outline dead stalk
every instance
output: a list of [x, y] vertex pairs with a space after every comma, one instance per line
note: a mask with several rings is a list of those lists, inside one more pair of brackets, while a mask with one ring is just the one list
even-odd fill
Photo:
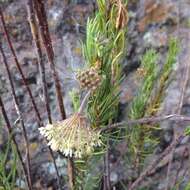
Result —
[[179, 136], [175, 139], [176, 140], [172, 142], [170, 146], [167, 147], [163, 153], [159, 155], [157, 159], [156, 159], [148, 166], [146, 170], [143, 170], [145, 171], [141, 173], [139, 177], [135, 180], [129, 188], [129, 190], [135, 190], [144, 179], [145, 177], [149, 175], [149, 174], [160, 162], [161, 161], [162, 161], [164, 157], [168, 155], [173, 149], [175, 146], [176, 148], [176, 145], [180, 143], [180, 141], [185, 137], [181, 135]]
[[[32, 186], [30, 184], [30, 180], [28, 175], [27, 174], [27, 169], [24, 163], [23, 159], [21, 155], [21, 153], [19, 149], [19, 145], [18, 145], [14, 136], [13, 134], [12, 139], [12, 140], [16, 148], [17, 153], [22, 166], [23, 170], [27, 183], [28, 189], [31, 190], [32, 190]], [[1, 95], [0, 97], [0, 105], [2, 114], [6, 123], [6, 125], [8, 132], [10, 136], [14, 133], [12, 133], [12, 128], [6, 112], [3, 101], [1, 98]]]
[[[185, 65], [185, 69], [183, 75], [181, 76], [183, 76], [181, 88], [180, 93], [181, 91], [181, 93], [178, 105], [177, 106], [177, 114], [181, 114], [182, 107], [184, 102], [185, 93], [188, 86], [187, 87], [189, 78], [190, 70], [190, 62], [188, 61], [186, 61]], [[175, 149], [177, 147], [173, 147], [173, 148], [170, 160], [168, 165], [166, 181], [167, 181], [167, 184], [165, 190], [168, 190], [169, 188], [169, 182], [170, 174], [172, 169], [172, 165]], [[178, 132], [177, 132], [175, 128], [174, 129], [174, 142], [177, 137]], [[189, 56], [188, 59], [186, 60], [189, 60]]]
[[[33, 6], [33, 2], [32, 0], [28, 0], [27, 4], [28, 20], [29, 22], [32, 35], [35, 45], [36, 51], [38, 56], [38, 60], [40, 71], [42, 83], [43, 88], [43, 92], [45, 100], [46, 109], [48, 117], [49, 124], [50, 123], [52, 123], [51, 111], [49, 103], [48, 89], [47, 88], [46, 77], [45, 66], [43, 60], [43, 56], [40, 42], [39, 37], [39, 30], [37, 24], [34, 10]], [[49, 146], [49, 149], [51, 156], [52, 157], [55, 169], [58, 180], [59, 187], [61, 190], [61, 181], [58, 170], [53, 153], [53, 152]]]
[[[58, 100], [59, 109], [63, 120], [66, 118], [65, 108], [64, 107], [62, 95], [61, 87], [58, 75], [58, 73], [55, 66], [54, 59], [54, 53], [50, 36], [48, 26], [47, 17], [46, 19], [46, 14], [44, 6], [44, 1], [37, 0], [33, 0], [34, 6], [34, 7], [38, 21], [40, 32], [41, 37], [45, 48], [48, 59], [52, 72], [55, 84], [57, 100]], [[68, 158], [68, 172], [70, 189], [73, 189], [74, 187], [74, 164], [72, 159], [70, 158]]]
[[43, 93], [44, 95], [46, 108], [48, 116], [49, 123], [53, 123], [52, 122], [51, 112], [49, 104], [49, 99], [47, 87], [46, 78], [45, 65], [43, 61], [43, 56], [40, 41], [39, 36], [39, 32], [37, 24], [33, 7], [33, 3], [32, 0], [28, 0], [27, 4], [28, 22], [29, 22], [31, 31], [37, 54], [38, 58], [39, 68], [41, 76], [41, 78], [43, 89]]
[[6, 38], [10, 49], [16, 65], [19, 72], [23, 80], [23, 82], [29, 94], [30, 98], [32, 102], [33, 107], [35, 111], [38, 121], [38, 122], [41, 127], [41, 117], [36, 104], [30, 88], [27, 83], [26, 78], [23, 72], [19, 62], [13, 46], [10, 38], [9, 33], [6, 26], [2, 10], [0, 8], [0, 17], [2, 25], [4, 32]]
[[169, 115], [153, 117], [146, 117], [135, 120], [130, 120], [117, 123], [112, 124], [107, 126], [101, 130], [101, 132], [105, 132], [108, 131], [115, 129], [126, 128], [124, 127], [133, 125], [142, 124], [154, 124], [167, 120], [171, 121], [182, 122], [186, 121], [190, 122], [190, 117], [176, 114], [173, 114]]
[[20, 110], [19, 102], [16, 96], [15, 89], [11, 75], [9, 65], [8, 65], [6, 57], [2, 48], [2, 46], [0, 43], [0, 50], [3, 60], [3, 62], [6, 68], [8, 77], [10, 83], [12, 94], [14, 100], [15, 106], [19, 119], [20, 120], [23, 132], [24, 138], [26, 149], [26, 155], [27, 163], [26, 161], [27, 169], [27, 173], [29, 182], [29, 186], [32, 188], [31, 171], [30, 157], [29, 148], [29, 143], [26, 130], [22, 114]]

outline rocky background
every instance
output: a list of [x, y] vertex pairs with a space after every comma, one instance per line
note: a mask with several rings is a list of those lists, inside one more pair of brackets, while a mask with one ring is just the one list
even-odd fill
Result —
[[[161, 115], [172, 114], [178, 112], [178, 107], [184, 75], [188, 71], [190, 58], [190, 0], [130, 0], [128, 5], [129, 17], [127, 40], [127, 48], [126, 55], [123, 65], [123, 73], [126, 76], [122, 84], [122, 90], [120, 106], [121, 110], [121, 119], [125, 119], [127, 107], [138, 89], [138, 80], [135, 72], [140, 64], [140, 58], [146, 50], [151, 47], [155, 48], [161, 55], [159, 63], [161, 69], [166, 55], [168, 41], [171, 36], [177, 36], [180, 43], [180, 54], [172, 75], [170, 84], [166, 90], [166, 94], [160, 111]], [[85, 40], [85, 26], [88, 16], [92, 15], [96, 8], [95, 1], [75, 0], [70, 1], [62, 0], [47, 0], [46, 4], [46, 8], [51, 36], [54, 48], [56, 65], [59, 73], [67, 116], [72, 113], [72, 108], [69, 93], [72, 89], [79, 89], [75, 76], [76, 71], [83, 66], [84, 62], [81, 50], [81, 40]], [[26, 4], [25, 0], [8, 0], [0, 3], [2, 3], [4, 10], [5, 19], [18, 57], [31, 88], [44, 122], [47, 123], [47, 119], [42, 92], [42, 87], [37, 62], [37, 58], [27, 18]], [[38, 127], [30, 100], [21, 78], [14, 64], [8, 47], [3, 36], [2, 26], [0, 24], [0, 33], [2, 44], [11, 67], [11, 71], [16, 88], [16, 93], [23, 112], [30, 142], [30, 149], [32, 160], [32, 172], [36, 189], [56, 189], [55, 176], [55, 170], [46, 145], [39, 134]], [[2, 63], [2, 57], [0, 60], [0, 92], [3, 98], [10, 119], [14, 125], [20, 147], [24, 150], [24, 142], [19, 138], [22, 134], [19, 124], [15, 123], [18, 118], [14, 105], [10, 91], [10, 86], [7, 78], [6, 71]], [[185, 138], [181, 144], [176, 150], [169, 183], [173, 183], [177, 170], [181, 164], [181, 160], [184, 160], [182, 167], [180, 168], [179, 175], [182, 179], [182, 184], [178, 189], [184, 189], [184, 185], [190, 180], [190, 174], [188, 161], [189, 155], [189, 138]], [[123, 141], [117, 148], [117, 154], [110, 155], [112, 159], [111, 168], [111, 181], [116, 184], [120, 180], [124, 179], [126, 180], [129, 174], [120, 158], [125, 153], [127, 146]], [[158, 190], [163, 190], [166, 185], [166, 178], [167, 166], [170, 155], [159, 165], [159, 168], [144, 182], [151, 185], [151, 189]], [[163, 122], [161, 126], [163, 130], [160, 146], [155, 150], [155, 154], [150, 160], [154, 159], [172, 140], [173, 134], [173, 130], [182, 130], [184, 126], [169, 122]], [[54, 120], [61, 120], [56, 103], [54, 89], [54, 85], [50, 71], [47, 75], [47, 80], [53, 116]], [[188, 87], [185, 93], [185, 99], [182, 109], [182, 114], [190, 115], [190, 88]], [[57, 155], [56, 161], [59, 167], [60, 173], [66, 177], [66, 164], [64, 159]], [[2, 149], [7, 140], [6, 131], [2, 129], [0, 136], [0, 150]], [[24, 180], [21, 184], [18, 180], [18, 185], [24, 189]], [[46, 65], [48, 72], [49, 68], [48, 62]]]

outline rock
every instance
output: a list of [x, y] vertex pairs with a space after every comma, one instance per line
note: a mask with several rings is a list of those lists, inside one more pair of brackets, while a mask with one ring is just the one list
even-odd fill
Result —
[[110, 181], [114, 183], [116, 183], [118, 181], [118, 177], [117, 173], [113, 172], [111, 172], [110, 175]]
[[[138, 27], [139, 31], [145, 31], [145, 30], [150, 24], [159, 23], [163, 23], [170, 19], [177, 18], [170, 15], [175, 11], [178, 11], [174, 8], [176, 8], [171, 2], [170, 0], [162, 1], [156, 1], [152, 0], [144, 1], [146, 0], [141, 0], [140, 2], [142, 6], [141, 5], [142, 10], [139, 10], [141, 17], [143, 17], [140, 21], [139, 20]], [[176, 24], [177, 23], [176, 19], [175, 21], [172, 21]], [[143, 13], [143, 16], [142, 15]], [[177, 19], [178, 21], [178, 18]]]
[[65, 176], [67, 173], [66, 164], [67, 166], [67, 160], [65, 158], [61, 158], [59, 155], [56, 160], [56, 163], [59, 170], [59, 174], [63, 176]]
[[16, 181], [16, 185], [21, 189], [26, 189], [27, 187], [25, 181], [19, 178], [19, 180], [17, 177]]
[[166, 47], [165, 46], [167, 45], [168, 41], [168, 36], [166, 32], [166, 31], [160, 29], [158, 30], [152, 29], [154, 30], [148, 30], [150, 31], [146, 32], [143, 38], [144, 42], [147, 47], [151, 47], [150, 46], [154, 48]]

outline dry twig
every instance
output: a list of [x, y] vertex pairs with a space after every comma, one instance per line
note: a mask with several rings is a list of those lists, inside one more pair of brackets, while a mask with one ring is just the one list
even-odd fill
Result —
[[173, 114], [164, 116], [150, 117], [146, 117], [134, 120], [130, 120], [117, 123], [110, 125], [106, 126], [108, 127], [102, 128], [101, 132], [102, 132], [111, 131], [109, 130], [124, 128], [121, 126], [129, 126], [139, 124], [155, 124], [165, 120], [167, 120], [179, 122], [187, 121], [190, 122], [190, 117], [176, 114]]
[[[181, 114], [182, 107], [184, 102], [185, 91], [186, 91], [189, 78], [190, 70], [190, 65], [189, 58], [187, 58], [185, 64], [185, 68], [182, 79], [181, 92], [181, 93], [178, 105], [177, 106], [177, 114]], [[177, 147], [173, 147], [173, 148], [170, 160], [168, 166], [167, 175], [167, 179], [166, 177], [167, 184], [165, 190], [168, 190], [169, 188], [169, 179], [172, 167], [172, 163], [174, 155], [175, 149]], [[177, 129], [174, 128], [174, 142], [178, 135]], [[189, 53], [187, 56], [189, 57]], [[187, 48], [190, 49], [190, 47]]]
[[159, 164], [161, 160], [162, 161], [164, 157], [168, 155], [173, 149], [175, 146], [176, 148], [176, 145], [180, 143], [180, 141], [185, 137], [181, 135], [179, 136], [175, 139], [176, 140], [172, 142], [170, 146], [167, 147], [163, 153], [159, 155], [157, 159], [156, 159], [148, 166], [146, 170], [143, 170], [145, 171], [141, 173], [139, 177], [135, 180], [129, 188], [129, 190], [133, 190], [136, 189], [137, 186], [143, 181], [145, 177], [149, 175], [149, 174], [158, 164], [158, 162]]
[[10, 49], [12, 54], [17, 68], [22, 78], [24, 84], [29, 94], [30, 98], [32, 102], [33, 107], [35, 111], [38, 121], [38, 122], [41, 127], [41, 117], [36, 104], [30, 88], [27, 83], [26, 77], [25, 76], [23, 72], [19, 62], [14, 48], [11, 41], [8, 30], [7, 29], [4, 18], [3, 13], [0, 7], [0, 17], [2, 24], [4, 32], [6, 38]]
[[[28, 16], [28, 20], [30, 25], [32, 36], [35, 43], [35, 45], [38, 57], [38, 61], [40, 70], [41, 78], [42, 79], [43, 93], [45, 98], [46, 112], [47, 110], [48, 119], [49, 123], [52, 123], [51, 111], [49, 103], [48, 89], [47, 88], [46, 77], [45, 66], [43, 60], [43, 56], [40, 41], [39, 36], [39, 32], [36, 20], [35, 15], [33, 4], [33, 2], [32, 0], [28, 0], [27, 5]], [[58, 180], [59, 187], [61, 190], [61, 181], [58, 170], [53, 153], [53, 152], [50, 147], [48, 147], [53, 161], [56, 173]]]
[[29, 145], [26, 129], [23, 118], [22, 114], [20, 110], [19, 102], [16, 96], [15, 88], [13, 82], [11, 75], [9, 66], [1, 44], [0, 45], [0, 50], [3, 60], [3, 62], [5, 66], [7, 71], [8, 77], [11, 87], [12, 95], [14, 100], [15, 106], [19, 119], [19, 120], [21, 123], [22, 128], [23, 132], [24, 138], [26, 149], [26, 155], [27, 163], [26, 161], [27, 168], [27, 172], [29, 183], [30, 188], [32, 188], [31, 173], [30, 155], [29, 150]]
[[6, 125], [8, 132], [10, 136], [13, 134], [12, 139], [13, 142], [16, 148], [17, 153], [22, 166], [25, 177], [27, 182], [28, 188], [30, 190], [32, 190], [32, 187], [30, 185], [30, 180], [28, 175], [27, 174], [27, 169], [24, 163], [23, 159], [21, 155], [21, 153], [19, 149], [19, 147], [14, 136], [11, 125], [6, 112], [3, 101], [2, 100], [0, 95], [0, 105], [2, 114], [6, 123]]
[[[64, 107], [61, 89], [61, 86], [59, 80], [58, 74], [55, 66], [54, 59], [54, 53], [50, 36], [48, 26], [47, 17], [46, 19], [46, 14], [44, 6], [44, 1], [42, 0], [33, 0], [35, 12], [37, 17], [40, 30], [40, 34], [42, 38], [43, 43], [46, 50], [46, 52], [51, 69], [53, 73], [53, 77], [55, 82], [56, 93], [60, 111], [62, 119], [64, 120], [66, 117], [65, 109]], [[72, 159], [70, 158], [68, 158], [68, 168], [69, 184], [71, 189], [73, 189], [74, 185], [74, 164]]]

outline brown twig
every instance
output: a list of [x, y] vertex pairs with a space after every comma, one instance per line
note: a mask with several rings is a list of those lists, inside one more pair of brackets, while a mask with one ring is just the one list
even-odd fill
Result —
[[0, 45], [0, 50], [3, 60], [3, 62], [5, 66], [7, 71], [8, 77], [10, 83], [12, 94], [14, 100], [15, 106], [19, 119], [20, 120], [23, 132], [24, 138], [26, 149], [26, 156], [27, 162], [26, 162], [27, 168], [27, 172], [29, 183], [29, 185], [32, 189], [31, 172], [30, 156], [29, 149], [29, 144], [26, 130], [22, 114], [20, 110], [19, 104], [18, 100], [16, 96], [15, 89], [11, 75], [9, 66], [7, 62], [7, 60], [2, 47], [1, 42]]
[[110, 175], [110, 167], [109, 152], [109, 139], [108, 137], [107, 144], [107, 149], [106, 153], [104, 157], [104, 168], [105, 166], [104, 171], [104, 190], [111, 190]]
[[149, 175], [149, 174], [158, 164], [158, 162], [159, 164], [161, 160], [162, 161], [164, 157], [168, 155], [173, 149], [173, 148], [185, 137], [181, 135], [179, 136], [170, 144], [171, 145], [167, 147], [163, 153], [158, 156], [158, 158], [153, 161], [147, 168], [148, 169], [143, 170], [145, 171], [141, 173], [139, 177], [135, 180], [129, 188], [128, 190], [132, 190], [136, 189], [137, 186], [143, 181], [145, 177]]
[[[51, 111], [49, 103], [49, 99], [47, 86], [46, 79], [45, 64], [44, 66], [43, 58], [40, 41], [39, 36], [39, 31], [38, 29], [36, 20], [35, 15], [33, 4], [33, 2], [32, 0], [28, 0], [27, 4], [28, 20], [29, 22], [32, 35], [35, 45], [38, 57], [38, 61], [40, 70], [41, 77], [43, 89], [43, 93], [45, 98], [46, 112], [47, 110], [48, 119], [49, 123], [52, 123]], [[49, 148], [50, 154], [52, 158], [54, 165], [56, 173], [58, 180], [59, 187], [61, 190], [61, 181], [58, 170], [53, 153], [53, 152], [49, 146]]]
[[[35, 12], [36, 10], [36, 15], [37, 17], [40, 30], [40, 34], [42, 38], [43, 43], [46, 50], [47, 58], [48, 56], [48, 61], [50, 65], [52, 71], [55, 84], [57, 100], [58, 100], [60, 113], [63, 120], [66, 118], [65, 108], [64, 107], [61, 89], [61, 86], [59, 80], [58, 73], [55, 66], [54, 59], [54, 53], [50, 36], [48, 26], [47, 17], [46, 19], [46, 14], [44, 6], [44, 1], [42, 0], [33, 0], [34, 6]], [[75, 188], [74, 187], [74, 164], [72, 159], [70, 158], [68, 158], [68, 168], [69, 184], [71, 189]]]
[[[184, 101], [185, 92], [187, 88], [189, 78], [190, 70], [190, 65], [189, 58], [187, 58], [185, 64], [185, 68], [184, 72], [182, 76], [185, 76], [183, 77], [182, 78], [181, 93], [178, 105], [176, 111], [177, 109], [177, 114], [181, 114], [181, 112]], [[169, 188], [169, 179], [172, 167], [172, 163], [174, 155], [175, 149], [177, 147], [173, 147], [173, 148], [170, 160], [168, 166], [167, 175], [167, 179], [166, 177], [167, 184], [165, 190], [168, 190]], [[176, 138], [177, 138], [178, 133], [176, 129], [174, 127], [174, 141], [175, 139]], [[190, 49], [190, 47], [187, 48]], [[190, 54], [186, 55], [189, 56], [189, 55]]]
[[56, 91], [57, 99], [59, 103], [59, 107], [62, 118], [63, 119], [67, 118], [66, 117], [65, 109], [64, 107], [62, 95], [60, 82], [59, 81], [58, 73], [55, 66], [54, 59], [54, 53], [50, 36], [48, 26], [47, 17], [46, 19], [46, 14], [44, 6], [44, 1], [42, 0], [33, 0], [34, 4], [34, 6], [38, 20], [38, 22], [40, 30], [40, 34], [42, 38], [43, 43], [46, 50], [46, 52], [51, 69], [53, 73], [53, 79], [54, 77]]
[[103, 181], [102, 182], [103, 186], [103, 190], [107, 190], [107, 185], [106, 181], [107, 183], [106, 169], [106, 156], [104, 156], [103, 165], [103, 175], [102, 179]]
[[184, 165], [184, 160], [185, 156], [189, 150], [188, 149], [187, 147], [186, 147], [182, 154], [184, 154], [182, 156], [182, 160], [181, 158], [179, 166], [177, 169], [177, 170], [174, 181], [173, 186], [174, 188], [176, 184], [179, 176], [179, 174]]
[[[174, 121], [178, 122], [182, 122], [186, 121], [190, 122], [190, 117], [181, 115], [174, 114], [172, 115], [161, 116], [155, 117], [142, 118], [135, 120], [131, 120], [117, 123], [110, 125], [109, 125], [101, 130], [101, 132], [105, 132], [110, 130], [122, 128], [120, 127], [124, 126], [129, 126], [139, 124], [153, 124], [166, 120]], [[147, 169], [143, 172], [140, 175], [132, 184], [129, 188], [129, 190], [134, 190], [146, 176], [148, 176], [151, 171], [152, 170], [156, 167], [161, 160], [172, 151], [175, 146], [185, 137], [183, 136], [178, 136], [171, 144], [168, 148], [166, 148], [164, 152], [154, 161], [153, 161], [151, 165], [149, 165]]]
[[139, 124], [155, 124], [165, 120], [176, 121], [176, 122], [189, 121], [190, 123], [190, 117], [176, 114], [172, 114], [170, 115], [154, 117], [146, 117], [135, 120], [130, 120], [117, 123], [110, 125], [107, 126], [102, 129], [101, 128], [101, 132], [104, 132], [109, 131], [115, 129], [124, 128], [121, 126], [126, 126], [127, 124], [127, 126]]
[[[13, 134], [12, 139], [12, 140], [16, 148], [17, 153], [22, 166], [23, 170], [27, 183], [27, 185], [29, 190], [32, 190], [32, 188], [30, 184], [30, 180], [28, 175], [27, 174], [27, 169], [24, 163], [23, 159], [21, 155], [21, 153], [18, 147], [19, 147]], [[6, 112], [3, 102], [1, 98], [1, 95], [0, 97], [0, 105], [2, 114], [6, 123], [6, 125], [8, 132], [10, 136], [14, 133], [12, 133], [12, 128]]]
[[23, 72], [19, 62], [13, 46], [10, 38], [9, 33], [6, 26], [2, 10], [1, 9], [0, 7], [0, 17], [2, 24], [4, 32], [6, 38], [10, 49], [14, 59], [16, 65], [19, 72], [20, 73], [23, 80], [23, 82], [29, 94], [30, 98], [32, 102], [33, 107], [35, 111], [38, 121], [38, 122], [41, 127], [41, 117], [36, 104], [30, 88], [27, 83], [26, 77], [25, 76]]
[[38, 55], [39, 71], [40, 69], [41, 78], [43, 89], [43, 93], [44, 95], [46, 108], [48, 116], [49, 123], [53, 123], [52, 122], [51, 112], [49, 104], [49, 99], [47, 87], [46, 78], [45, 65], [43, 61], [43, 56], [40, 41], [39, 36], [38, 29], [37, 25], [34, 11], [33, 6], [33, 2], [32, 0], [28, 0], [27, 5], [28, 18], [28, 22], [29, 22], [32, 35], [35, 44], [37, 55]]
[[[2, 11], [0, 9], [0, 15], [2, 23], [4, 30], [5, 35], [7, 39], [8, 43], [14, 58], [16, 65], [23, 80], [25, 86], [28, 92], [32, 102], [37, 118], [39, 126], [43, 126], [43, 125], [40, 114], [38, 110], [35, 102], [31, 91], [28, 85], [24, 74], [18, 61], [18, 58], [17, 57], [14, 49], [10, 38], [9, 35], [8, 31], [6, 27]], [[55, 161], [55, 158], [54, 158], [52, 150], [49, 148], [51, 156], [53, 160], [56, 170], [57, 173], [58, 171]]]

